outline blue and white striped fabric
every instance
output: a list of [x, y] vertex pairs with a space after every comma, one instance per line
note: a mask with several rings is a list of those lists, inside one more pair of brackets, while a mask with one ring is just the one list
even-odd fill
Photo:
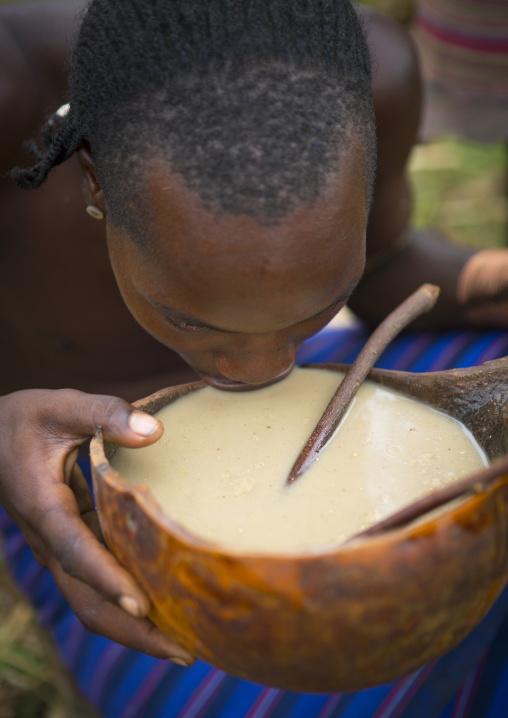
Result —
[[[17, 580], [36, 607], [40, 620], [52, 633], [64, 661], [83, 691], [105, 718], [491, 718], [505, 718], [508, 714], [508, 588], [480, 625], [456, 648], [437, 661], [398, 681], [362, 692], [326, 696], [290, 693], [236, 679], [201, 662], [187, 669], [137, 653], [89, 632], [82, 627], [57, 589], [49, 572], [36, 563], [19, 530], [4, 512], [0, 512], [0, 529], [3, 533], [6, 558]], [[410, 333], [396, 340], [380, 359], [377, 366], [414, 371], [426, 371], [475, 365], [508, 354], [508, 332], [457, 331], [444, 333]], [[304, 345], [299, 356], [299, 362], [352, 361], [365, 341], [365, 332], [360, 326], [350, 329], [326, 329]]]

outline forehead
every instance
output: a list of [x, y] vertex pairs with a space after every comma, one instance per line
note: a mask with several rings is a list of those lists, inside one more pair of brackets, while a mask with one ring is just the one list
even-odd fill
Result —
[[353, 162], [347, 163], [348, 169], [339, 176], [334, 176], [322, 198], [310, 207], [303, 207], [275, 224], [268, 224], [254, 217], [210, 212], [204, 209], [198, 197], [187, 188], [181, 177], [173, 173], [164, 161], [151, 161], [146, 174], [146, 195], [150, 204], [152, 239], [149, 252], [130, 264], [138, 286], [159, 304], [166, 304], [213, 325], [219, 322], [232, 328], [245, 321], [246, 314], [260, 317], [268, 312], [281, 315], [276, 320], [283, 324], [290, 316], [292, 322], [312, 316], [318, 308], [328, 306], [358, 277], [363, 269], [367, 215], [367, 202], [362, 169]]
[[[197, 247], [214, 255], [221, 252], [253, 257], [269, 248], [270, 253], [289, 250], [293, 253], [313, 245], [322, 247], [328, 238], [330, 225], [344, 226], [352, 221], [365, 220], [367, 209], [363, 151], [359, 142], [353, 140], [350, 148], [341, 159], [341, 175], [330, 170], [328, 184], [321, 198], [308, 205], [302, 204], [294, 211], [281, 219], [223, 211], [219, 206], [215, 211], [204, 207], [196, 193], [188, 188], [182, 176], [173, 171], [168, 161], [157, 158], [147, 161], [143, 175], [144, 183], [143, 191], [148, 201], [153, 224], [155, 246], [161, 251], [169, 246], [183, 260], [186, 254], [192, 255]], [[278, 193], [291, 192], [290, 188], [281, 188]], [[257, 242], [248, 242], [255, 236]]]

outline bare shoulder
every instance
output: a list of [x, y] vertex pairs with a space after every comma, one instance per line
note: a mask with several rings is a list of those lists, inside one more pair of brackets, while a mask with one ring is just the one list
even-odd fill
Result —
[[417, 138], [421, 112], [422, 86], [417, 56], [412, 40], [404, 28], [384, 15], [371, 9], [363, 8], [360, 11], [365, 25], [373, 66], [373, 86], [377, 131], [377, 176], [367, 235], [368, 254], [372, 255], [397, 241], [407, 229], [411, 213], [411, 193], [407, 173], [408, 158]]
[[71, 0], [46, 2], [40, 0], [29, 2], [22, 1], [0, 5], [0, 132], [3, 139], [0, 152], [0, 172], [5, 172], [15, 163], [21, 160], [20, 151], [22, 141], [34, 135], [47, 116], [58, 107], [65, 95], [67, 79], [67, 65], [75, 34], [79, 13], [85, 3]]
[[367, 33], [368, 42], [372, 60], [373, 74], [373, 85], [376, 107], [376, 111], [389, 112], [395, 102], [397, 107], [406, 105], [415, 99], [420, 91], [420, 75], [416, 51], [409, 33], [398, 23], [370, 7], [361, 6], [359, 11]]
[[420, 71], [416, 51], [409, 33], [400, 25], [386, 16], [370, 8], [362, 8], [361, 12], [366, 29], [373, 66], [373, 82], [374, 100], [378, 132], [378, 176], [398, 174], [403, 171], [410, 151], [416, 141], [421, 112], [422, 90]]

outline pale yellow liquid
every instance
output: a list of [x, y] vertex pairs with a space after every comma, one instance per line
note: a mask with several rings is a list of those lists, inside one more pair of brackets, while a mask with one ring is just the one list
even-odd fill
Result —
[[165, 512], [193, 534], [232, 549], [255, 552], [283, 552], [341, 542], [420, 497], [486, 465], [488, 460], [470, 433], [461, 423], [419, 402], [371, 382], [364, 383], [330, 445], [311, 468], [291, 486], [286, 486], [286, 476], [341, 380], [340, 373], [314, 369], [295, 369], [285, 381], [261, 390], [247, 393], [228, 393], [208, 387], [185, 396], [156, 414], [166, 427], [163, 438], [153, 446], [139, 450], [119, 449], [111, 463], [129, 483], [147, 485]]

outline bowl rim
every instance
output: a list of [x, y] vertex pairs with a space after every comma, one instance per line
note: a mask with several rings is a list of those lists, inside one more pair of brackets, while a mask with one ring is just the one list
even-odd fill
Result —
[[[455, 520], [461, 512], [474, 510], [474, 505], [486, 500], [501, 486], [508, 482], [508, 455], [496, 462], [490, 463], [486, 468], [468, 475], [411, 503], [365, 530], [354, 535], [342, 543], [329, 543], [279, 552], [249, 551], [236, 549], [200, 537], [188, 530], [164, 511], [150, 490], [145, 486], [128, 482], [114, 469], [106, 455], [106, 444], [116, 445], [112, 442], [105, 442], [100, 426], [90, 444], [90, 453], [93, 481], [104, 481], [111, 488], [123, 495], [129, 495], [150, 519], [165, 529], [173, 538], [197, 551], [228, 557], [283, 561], [290, 559], [309, 560], [341, 554], [345, 555], [366, 547], [416, 538], [421, 535], [442, 530]], [[207, 386], [204, 381], [196, 381], [164, 388], [132, 404], [151, 414], [149, 406], [169, 398], [167, 402], [159, 406], [155, 411], [172, 403], [187, 394]], [[306, 367], [341, 371], [330, 364], [323, 365], [305, 365]], [[429, 495], [438, 506], [427, 507]]]

